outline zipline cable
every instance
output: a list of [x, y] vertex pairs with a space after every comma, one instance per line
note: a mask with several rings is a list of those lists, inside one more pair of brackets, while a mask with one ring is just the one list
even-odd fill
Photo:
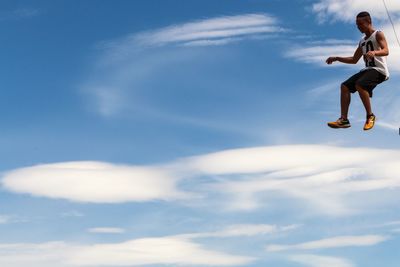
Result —
[[389, 19], [393, 29], [398, 45], [400, 46], [400, 42], [398, 36], [393, 22], [387, 7], [385, 0], [382, 0], [387, 13]]

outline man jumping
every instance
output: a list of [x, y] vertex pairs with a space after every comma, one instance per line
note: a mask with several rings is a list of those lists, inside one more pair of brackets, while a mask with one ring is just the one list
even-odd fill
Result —
[[367, 117], [363, 130], [368, 130], [373, 127], [376, 119], [371, 108], [370, 97], [372, 97], [372, 92], [376, 85], [381, 83], [389, 78], [389, 74], [386, 59], [389, 53], [387, 42], [382, 31], [378, 31], [373, 28], [371, 17], [369, 13], [364, 11], [359, 13], [356, 18], [356, 24], [361, 33], [365, 34], [360, 41], [357, 49], [352, 57], [329, 57], [326, 61], [327, 65], [337, 61], [348, 64], [356, 64], [363, 55], [365, 63], [365, 67], [358, 73], [352, 76], [341, 84], [341, 95], [340, 99], [341, 107], [341, 116], [336, 122], [328, 122], [328, 126], [332, 128], [347, 128], [351, 126], [348, 117], [348, 112], [352, 93], [358, 92], [366, 111]]

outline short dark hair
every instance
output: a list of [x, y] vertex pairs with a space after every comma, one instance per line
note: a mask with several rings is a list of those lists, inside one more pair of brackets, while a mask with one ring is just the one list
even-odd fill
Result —
[[370, 12], [364, 11], [360, 12], [357, 16], [357, 18], [367, 18], [369, 21], [370, 22], [372, 21], [371, 17], [369, 13]]

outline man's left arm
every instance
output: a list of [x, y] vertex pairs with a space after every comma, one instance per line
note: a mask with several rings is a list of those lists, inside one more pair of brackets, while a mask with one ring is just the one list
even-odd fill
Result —
[[375, 51], [370, 51], [366, 54], [367, 58], [371, 59], [375, 56], [388, 56], [389, 54], [389, 50], [386, 39], [383, 32], [379, 31], [376, 34], [376, 38], [378, 43], [380, 47], [380, 49]]

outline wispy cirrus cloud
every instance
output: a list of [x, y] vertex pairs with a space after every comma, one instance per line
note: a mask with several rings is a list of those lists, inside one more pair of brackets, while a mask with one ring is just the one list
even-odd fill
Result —
[[25, 223], [29, 221], [28, 219], [22, 218], [16, 215], [0, 214], [0, 225], [3, 224], [23, 223]]
[[396, 226], [400, 225], [400, 221], [393, 221], [389, 222], [382, 224], [383, 227], [388, 226]]
[[83, 247], [70, 259], [73, 265], [95, 266], [102, 265], [132, 266], [155, 264], [202, 265], [227, 266], [231, 266], [248, 264], [255, 260], [254, 258], [243, 256], [229, 254], [210, 250], [205, 248], [201, 245], [186, 239], [171, 237], [164, 237], [162, 238], [147, 238], [139, 239], [117, 244], [102, 244]]
[[[387, 20], [387, 16], [386, 12], [385, 7], [382, 1], [368, 0], [320, 0], [312, 6], [313, 13], [316, 13], [320, 22], [325, 22], [331, 20], [339, 20], [349, 22], [354, 22], [357, 14], [362, 11], [366, 11], [370, 12], [373, 17], [379, 20]], [[388, 8], [392, 14], [398, 16], [400, 11], [400, 3], [395, 0], [385, 0]]]
[[141, 238], [119, 243], [85, 245], [73, 244], [61, 242], [0, 244], [0, 265], [5, 266], [21, 267], [24, 266], [43, 267], [60, 266], [64, 267], [85, 266], [132, 266], [155, 265], [159, 264], [166, 265], [176, 265], [235, 266], [248, 264], [257, 259], [250, 257], [237, 255], [211, 250], [206, 248], [202, 245], [183, 238], [171, 237], [160, 237], [158, 238]]
[[178, 235], [181, 237], [190, 238], [192, 239], [197, 238], [202, 238], [217, 237], [221, 238], [226, 237], [246, 237], [262, 235], [279, 233], [291, 231], [297, 229], [300, 225], [292, 225], [284, 226], [261, 224], [240, 224], [236, 225], [231, 225], [222, 230], [213, 232], [194, 233]]
[[8, 11], [6, 10], [0, 11], [0, 21], [9, 21], [27, 19], [41, 15], [43, 12], [43, 10], [38, 8], [23, 7]]
[[324, 239], [307, 242], [298, 244], [290, 245], [268, 245], [266, 249], [271, 252], [283, 251], [288, 250], [306, 250], [325, 249], [343, 247], [373, 246], [389, 239], [389, 236], [373, 235], [365, 235], [361, 236], [341, 236]]
[[125, 229], [112, 227], [96, 227], [94, 228], [89, 228], [88, 231], [90, 233], [110, 234], [121, 234], [125, 232]]
[[390, 222], [385, 222], [381, 223], [368, 225], [363, 228], [367, 229], [371, 229], [378, 230], [382, 232], [389, 233], [399, 233], [400, 221], [388, 221]]
[[[186, 64], [188, 70], [202, 65], [204, 59], [212, 57], [211, 51], [216, 47], [226, 46], [232, 43], [269, 38], [286, 31], [280, 24], [277, 18], [268, 14], [250, 14], [228, 16], [222, 16], [186, 22], [155, 29], [150, 29], [140, 32], [131, 33], [119, 38], [98, 44], [98, 52], [94, 61], [90, 63], [92, 71], [80, 86], [83, 93], [88, 99], [89, 107], [102, 116], [108, 117], [123, 113], [138, 114], [181, 122], [182, 116], [152, 104], [157, 100], [146, 96], [146, 89], [151, 88], [150, 92], [156, 89], [163, 93], [165, 84], [151, 85], [153, 81], [169, 79], [168, 75], [164, 75], [167, 71]], [[182, 75], [174, 79], [174, 85], [182, 79]], [[224, 59], [223, 53], [218, 53], [219, 62]], [[186, 122], [194, 121], [187, 118], [182, 118]]]
[[[353, 44], [350, 44], [351, 40], [343, 40], [341, 44], [338, 40], [325, 40], [327, 41], [314, 42], [310, 42], [308, 46], [304, 45], [301, 47], [291, 47], [288, 51], [284, 53], [284, 56], [301, 62], [315, 64], [321, 66], [327, 66], [325, 60], [330, 56], [341, 56], [345, 57], [352, 56], [357, 48], [358, 42], [353, 40]], [[341, 65], [346, 66], [354, 67], [354, 65]], [[330, 66], [337, 66], [340, 64], [334, 64]], [[361, 68], [358, 65], [357, 68]]]
[[64, 218], [73, 217], [84, 217], [85, 215], [81, 212], [74, 210], [69, 211], [63, 212], [59, 215]]
[[136, 43], [147, 46], [157, 46], [169, 44], [198, 45], [219, 45], [224, 44], [240, 39], [251, 37], [256, 35], [268, 34], [285, 31], [279, 25], [278, 20], [272, 16], [264, 14], [244, 14], [246, 15], [225, 16], [196, 21], [167, 27], [134, 35], [131, 39]]
[[296, 254], [298, 255], [293, 255], [289, 256], [289, 260], [294, 262], [299, 263], [305, 266], [316, 267], [351, 267], [355, 266], [352, 262], [346, 259], [337, 257], [326, 256], [307, 254]]
[[5, 224], [9, 222], [10, 222], [11, 218], [9, 215], [0, 215], [0, 224]]

